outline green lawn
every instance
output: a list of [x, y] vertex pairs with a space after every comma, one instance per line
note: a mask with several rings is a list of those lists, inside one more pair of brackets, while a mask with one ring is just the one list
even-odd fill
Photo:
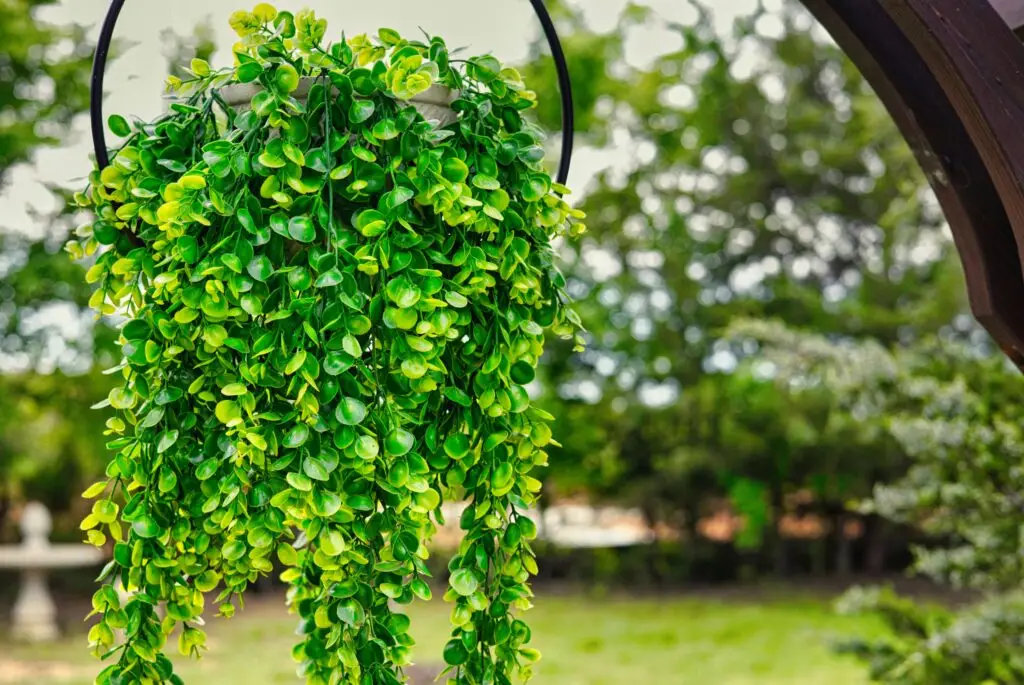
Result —
[[[829, 640], [863, 631], [875, 631], [878, 627], [869, 621], [835, 616], [826, 602], [789, 596], [768, 599], [679, 597], [598, 599], [574, 596], [541, 596], [529, 617], [534, 630], [534, 644], [544, 652], [534, 684], [549, 685], [863, 685], [862, 667], [829, 653]], [[210, 627], [210, 650], [202, 662], [183, 664], [180, 671], [188, 685], [255, 685], [296, 682], [289, 655], [295, 621], [274, 603], [262, 601], [230, 621], [212, 621]], [[94, 669], [79, 637], [56, 645], [28, 647], [0, 643], [0, 684], [9, 685], [89, 684]], [[413, 608], [413, 629], [419, 640], [417, 656], [424, 663], [436, 663], [447, 634], [447, 608], [439, 601]]]

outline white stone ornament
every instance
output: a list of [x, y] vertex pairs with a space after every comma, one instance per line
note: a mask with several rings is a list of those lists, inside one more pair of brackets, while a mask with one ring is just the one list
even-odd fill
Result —
[[50, 570], [92, 566], [104, 561], [104, 552], [86, 544], [51, 544], [49, 538], [52, 528], [52, 516], [45, 506], [37, 502], [31, 502], [24, 507], [21, 519], [22, 544], [0, 546], [0, 569], [21, 570], [21, 582], [13, 609], [11, 632], [13, 639], [30, 642], [40, 642], [53, 640], [59, 637], [56, 607], [48, 590], [47, 579]]

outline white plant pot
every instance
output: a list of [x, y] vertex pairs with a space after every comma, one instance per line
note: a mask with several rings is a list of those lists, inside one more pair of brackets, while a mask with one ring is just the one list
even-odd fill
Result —
[[[457, 122], [458, 116], [451, 108], [451, 103], [458, 97], [458, 93], [445, 86], [435, 85], [408, 101], [427, 121], [436, 121], [439, 128]], [[263, 89], [259, 83], [233, 84], [225, 87], [218, 92], [227, 104], [240, 112], [249, 109], [252, 98]], [[314, 80], [307, 77], [302, 79], [292, 95], [301, 102], [305, 102]]]

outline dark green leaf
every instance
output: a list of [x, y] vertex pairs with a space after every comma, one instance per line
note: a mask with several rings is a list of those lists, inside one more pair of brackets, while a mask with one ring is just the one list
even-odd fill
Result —
[[468, 454], [470, 450], [471, 444], [468, 436], [462, 433], [458, 433], [450, 436], [445, 440], [444, 447], [447, 454], [452, 458], [457, 460], [462, 458]]
[[468, 408], [472, 406], [472, 401], [469, 395], [461, 389], [453, 386], [449, 386], [444, 389], [443, 394], [449, 399], [464, 407]]
[[304, 424], [298, 424], [288, 431], [284, 438], [283, 445], [289, 448], [297, 448], [303, 445], [309, 437], [309, 428]]
[[373, 102], [369, 100], [354, 100], [349, 111], [349, 118], [352, 124], [358, 124], [366, 121], [372, 116], [375, 110], [375, 106]]
[[327, 481], [331, 475], [322, 462], [314, 458], [307, 458], [303, 460], [303, 471], [310, 479], [320, 481]]
[[249, 275], [257, 281], [264, 282], [273, 274], [274, 270], [270, 261], [265, 255], [257, 255], [247, 266], [247, 271]]
[[343, 276], [340, 270], [336, 268], [334, 268], [325, 272], [318, 277], [315, 283], [315, 288], [321, 288], [337, 286], [342, 282]]
[[108, 127], [113, 134], [119, 137], [128, 137], [131, 133], [131, 128], [127, 120], [123, 116], [115, 114], [108, 118]]
[[511, 367], [510, 376], [513, 381], [521, 386], [529, 383], [534, 380], [536, 371], [532, 365], [522, 361], [516, 363]]
[[336, 417], [338, 421], [344, 425], [349, 425], [353, 426], [361, 424], [367, 416], [367, 407], [363, 402], [355, 398], [347, 397], [341, 400], [336, 411]]
[[384, 442], [385, 452], [391, 456], [402, 456], [408, 453], [412, 448], [415, 442], [415, 438], [413, 434], [403, 429], [396, 429], [388, 434]]
[[311, 219], [307, 216], [295, 216], [289, 221], [288, 228], [288, 233], [294, 240], [305, 243], [309, 243], [316, 239], [316, 229]]
[[374, 126], [372, 130], [374, 137], [380, 140], [390, 140], [398, 137], [399, 132], [393, 119], [384, 119], [377, 122]]
[[243, 83], [248, 83], [256, 80], [263, 72], [263, 65], [256, 61], [242, 64], [237, 68], [238, 80]]
[[365, 621], [365, 612], [361, 604], [354, 599], [348, 599], [338, 604], [336, 611], [336, 615], [341, 622], [352, 627], [358, 627]]
[[160, 535], [162, 530], [158, 524], [149, 516], [144, 516], [137, 519], [132, 525], [132, 530], [138, 537], [146, 539], [154, 538]]
[[247, 552], [247, 546], [242, 540], [236, 539], [226, 542], [222, 549], [222, 554], [225, 559], [229, 561], [236, 561], [242, 558]]
[[445, 646], [443, 652], [443, 657], [446, 664], [455, 667], [465, 664], [469, 658], [469, 654], [466, 648], [460, 640], [452, 639]]
[[473, 58], [470, 63], [475, 67], [476, 74], [479, 79], [485, 83], [488, 83], [496, 78], [501, 70], [501, 64], [497, 59], [489, 55]]
[[176, 430], [171, 430], [163, 432], [158, 440], [157, 449], [158, 454], [165, 452], [177, 442], [180, 433]]

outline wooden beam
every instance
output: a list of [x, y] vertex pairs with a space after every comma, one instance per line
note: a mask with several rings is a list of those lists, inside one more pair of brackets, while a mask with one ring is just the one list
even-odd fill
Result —
[[996, 11], [1010, 27], [1014, 32], [1024, 29], [1024, 0], [988, 0], [991, 5]]
[[[963, 266], [972, 311], [1011, 359], [1024, 371], [1024, 277], [1022, 271], [1024, 232], [1024, 174], [1019, 175], [1014, 158], [1024, 159], [1006, 126], [1024, 127], [1024, 48], [986, 0], [802, 0], [869, 80], [915, 153], [946, 214]], [[971, 35], [971, 42], [955, 37], [961, 28]], [[992, 111], [1007, 108], [1004, 119]]]
[[922, 56], [946, 94], [984, 161], [1001, 199], [1016, 237], [1020, 261], [1024, 263], [1024, 141], [1019, 135], [1024, 121], [1024, 46], [999, 25], [999, 17], [977, 0], [880, 0], [883, 6]]

